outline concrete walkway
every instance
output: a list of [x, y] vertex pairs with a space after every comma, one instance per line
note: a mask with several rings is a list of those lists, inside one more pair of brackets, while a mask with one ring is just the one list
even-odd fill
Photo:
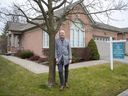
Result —
[[128, 56], [124, 56], [126, 57], [123, 59], [115, 59], [113, 60], [121, 62], [127, 64], [128, 64]]
[[[48, 66], [39, 64], [38, 63], [23, 59], [18, 58], [13, 56], [8, 56], [2, 55], [3, 58], [4, 56], [4, 58], [9, 60], [15, 63], [16, 64], [17, 64], [30, 71], [37, 74], [48, 72], [49, 70]], [[83, 67], [87, 67], [101, 64], [108, 63], [110, 62], [103, 60], [96, 60], [94, 61], [90, 61], [78, 63], [72, 64], [70, 64], [69, 69], [73, 69]], [[57, 67], [56, 68], [57, 70]]]
[[48, 72], [48, 67], [44, 65], [39, 64], [28, 60], [22, 59], [12, 56], [8, 56], [2, 55], [3, 58], [4, 56], [4, 58], [9, 60], [15, 63], [16, 64], [17, 64], [30, 71], [37, 74]]
[[116, 96], [128, 96], [128, 89], [126, 90], [120, 94]]
[[109, 61], [101, 60], [93, 60], [95, 61], [90, 61], [82, 62], [78, 63], [70, 64], [69, 68], [72, 69], [80, 68], [83, 67], [87, 67], [97, 65], [106, 64], [104, 63], [109, 63]]

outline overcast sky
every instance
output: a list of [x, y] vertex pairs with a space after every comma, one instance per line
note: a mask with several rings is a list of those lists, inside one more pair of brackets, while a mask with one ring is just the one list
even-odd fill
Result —
[[[123, 11], [121, 12], [117, 11], [113, 12], [111, 16], [114, 20], [109, 20], [111, 21], [107, 22], [106, 17], [105, 19], [102, 15], [101, 17], [103, 22], [113, 26], [120, 27], [121, 28], [128, 27], [128, 9], [127, 11]], [[0, 7], [6, 7], [11, 6], [12, 3], [15, 2], [21, 3], [26, 0], [0, 0], [1, 2], [0, 3]], [[0, 19], [0, 30], [3, 26], [3, 24]], [[123, 0], [126, 2], [128, 2], [128, 0]], [[112, 0], [108, 0], [110, 1]]]

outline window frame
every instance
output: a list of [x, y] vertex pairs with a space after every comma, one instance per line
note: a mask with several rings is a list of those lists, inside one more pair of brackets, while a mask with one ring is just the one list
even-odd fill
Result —
[[[74, 24], [74, 23], [71, 23], [71, 26], [70, 26], [70, 43], [72, 48], [85, 48], [85, 29], [82, 22], [81, 22], [81, 20], [75, 20], [76, 24], [79, 23], [79, 24], [82, 24], [80, 26], [82, 26], [81, 28], [82, 28], [81, 31], [80, 28], [77, 27], [77, 25]], [[75, 33], [74, 30], [79, 33], [77, 33], [78, 34], [78, 37], [77, 38], [78, 38], [78, 40], [76, 40], [76, 42], [78, 42], [78, 45], [75, 45], [74, 41], [75, 42], [75, 36], [74, 36]], [[83, 34], [83, 41], [82, 41], [83, 44], [82, 44], [82, 46], [80, 46], [81, 44], [80, 44], [81, 42], [80, 42], [80, 39], [79, 39], [81, 36], [80, 36], [81, 33], [80, 32], [84, 32], [82, 33]], [[82, 31], [82, 30], [84, 30]], [[79, 26], [79, 25], [78, 25]], [[77, 30], [77, 31], [76, 30]]]
[[43, 48], [49, 48], [49, 36], [47, 32], [43, 31]]

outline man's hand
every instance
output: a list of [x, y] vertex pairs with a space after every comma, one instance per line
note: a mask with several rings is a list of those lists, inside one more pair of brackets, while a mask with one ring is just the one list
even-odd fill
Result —
[[73, 63], [72, 62], [71, 58], [69, 61], [69, 64]]
[[58, 64], [58, 59], [56, 57], [56, 64]]

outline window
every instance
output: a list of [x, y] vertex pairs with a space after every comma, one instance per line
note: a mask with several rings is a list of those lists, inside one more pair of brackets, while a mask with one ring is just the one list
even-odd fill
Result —
[[43, 32], [43, 48], [49, 48], [49, 36], [47, 32]]
[[85, 32], [82, 30], [84, 30], [82, 22], [78, 20], [77, 20], [71, 24], [70, 33], [70, 39], [71, 47], [85, 47]]

